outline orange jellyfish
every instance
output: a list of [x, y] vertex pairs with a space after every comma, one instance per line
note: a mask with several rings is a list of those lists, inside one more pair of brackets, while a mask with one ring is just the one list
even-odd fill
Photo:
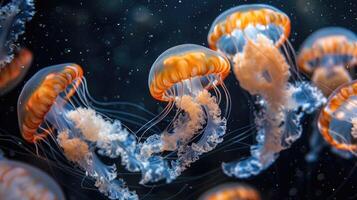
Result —
[[323, 28], [313, 33], [306, 39], [301, 48], [298, 57], [298, 63], [299, 69], [311, 76], [312, 76], [312, 81], [321, 89], [325, 96], [329, 96], [332, 91], [344, 83], [350, 82], [352, 78], [348, 70], [352, 70], [357, 63], [357, 51], [356, 47], [357, 43], [357, 36], [351, 31], [344, 28], [336, 27], [326, 27], [328, 28]]
[[199, 199], [200, 200], [261, 200], [261, 198], [259, 192], [254, 188], [245, 184], [242, 184], [233, 183], [229, 184], [224, 184], [211, 189], [202, 195]]
[[263, 170], [267, 168], [277, 159], [279, 152], [290, 147], [301, 135], [302, 129], [301, 122], [303, 114], [312, 112], [321, 105], [324, 99], [320, 91], [310, 85], [306, 82], [292, 79], [292, 72], [297, 73], [291, 54], [295, 53], [288, 40], [290, 32], [290, 19], [285, 13], [271, 6], [260, 4], [238, 6], [224, 12], [218, 16], [212, 25], [208, 35], [208, 42], [211, 48], [223, 53], [230, 59], [234, 66], [233, 70], [238, 80], [241, 87], [257, 98], [256, 104], [262, 109], [256, 111], [257, 144], [251, 146], [251, 156], [237, 162], [223, 163], [223, 171], [230, 176], [244, 178], [259, 174]]
[[56, 182], [45, 173], [36, 168], [24, 163], [2, 159], [0, 162], [0, 195], [2, 200], [12, 200], [16, 199], [27, 200], [65, 200], [65, 196]]
[[[311, 34], [305, 41], [301, 47], [298, 56], [298, 63], [299, 69], [311, 77], [312, 82], [321, 90], [326, 97], [329, 97], [330, 95], [336, 88], [345, 83], [351, 82], [354, 76], [354, 68], [357, 63], [357, 53], [356, 48], [357, 42], [357, 38], [356, 34], [349, 30], [339, 27], [325, 27]], [[319, 152], [321, 151], [326, 144], [317, 129], [315, 120], [315, 126], [310, 139], [310, 151], [306, 158], [309, 161], [315, 161], [318, 157]], [[348, 151], [340, 151], [332, 147], [332, 151], [342, 157], [350, 159], [351, 155]]]
[[318, 128], [323, 137], [328, 144], [335, 148], [339, 150], [351, 152], [354, 155], [356, 155], [357, 147], [356, 141], [357, 137], [357, 116], [355, 116], [357, 109], [357, 81], [355, 80], [351, 82], [344, 84], [336, 89], [330, 96], [325, 106], [321, 109], [320, 114], [318, 120]]
[[0, 67], [0, 96], [3, 95], [12, 89], [23, 79], [31, 64], [32, 60], [32, 54], [29, 50], [25, 49], [21, 49], [18, 53], [16, 53], [14, 57], [10, 63], [6, 64], [2, 67]]
[[[175, 116], [162, 133], [151, 135], [144, 144], [143, 148], [148, 154], [166, 152], [176, 153], [178, 158], [171, 162], [171, 168], [170, 173], [173, 178], [177, 177], [184, 170], [192, 163], [199, 159], [199, 156], [214, 149], [223, 139], [226, 129], [226, 118], [230, 105], [230, 98], [223, 81], [230, 72], [230, 64], [227, 58], [219, 53], [198, 45], [186, 44], [174, 47], [161, 54], [154, 63], [151, 68], [148, 82], [151, 94], [156, 100], [168, 102], [168, 104], [162, 113], [154, 123], [158, 122], [162, 119], [176, 106], [177, 108]], [[225, 116], [223, 117], [219, 106], [221, 99], [227, 99], [225, 103], [226, 107]], [[221, 98], [221, 93], [218, 86], [221, 85], [226, 98]], [[200, 136], [200, 139], [194, 142], [191, 141]]]
[[123, 152], [133, 146], [130, 142], [133, 137], [123, 128], [118, 120], [113, 120], [105, 118], [103, 114], [96, 112], [94, 105], [89, 102], [90, 97], [86, 86], [86, 82], [83, 76], [83, 70], [78, 64], [62, 64], [45, 68], [36, 73], [25, 85], [20, 95], [18, 102], [18, 116], [21, 133], [25, 140], [36, 145], [48, 138], [53, 139], [63, 151], [63, 153], [68, 160], [76, 164], [85, 171], [87, 175], [95, 180], [96, 187], [111, 199], [137, 199], [137, 195], [133, 192], [129, 191], [122, 179], [117, 178], [116, 165], [105, 165], [99, 158], [96, 152], [100, 152], [103, 156], [114, 157], [122, 156], [125, 163], [126, 159], [130, 159], [122, 155], [130, 155], [131, 152]]

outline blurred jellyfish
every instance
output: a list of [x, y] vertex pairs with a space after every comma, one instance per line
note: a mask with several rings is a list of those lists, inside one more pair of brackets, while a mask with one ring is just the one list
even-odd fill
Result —
[[[31, 53], [27, 50], [22, 49], [17, 52], [15, 51], [16, 47], [15, 43], [20, 35], [24, 33], [25, 23], [30, 20], [34, 14], [34, 4], [32, 0], [12, 0], [6, 4], [1, 6], [0, 11], [0, 46], [1, 44], [0, 53], [0, 95], [3, 95], [17, 85], [22, 79], [26, 73], [28, 68], [31, 63], [32, 58]], [[14, 55], [15, 52], [18, 55]]]
[[356, 49], [357, 41], [357, 36], [349, 30], [338, 27], [326, 27], [328, 28], [323, 28], [311, 34], [304, 42], [299, 52], [298, 59], [298, 65], [300, 70], [312, 76], [312, 80], [321, 90], [327, 98], [339, 85], [349, 82], [352, 80], [348, 70], [353, 70], [353, 68], [357, 63], [357, 53]]
[[[354, 68], [357, 63], [357, 53], [356, 49], [357, 41], [357, 36], [352, 32], [344, 28], [336, 27], [326, 27], [328, 28], [323, 28], [313, 33], [306, 39], [301, 48], [298, 57], [298, 65], [300, 70], [312, 77], [311, 80], [323, 93], [327, 97], [338, 87], [343, 84], [352, 81], [354, 72]], [[315, 126], [310, 141], [310, 151], [306, 158], [309, 161], [314, 161], [318, 158], [318, 154], [326, 144]], [[350, 158], [352, 155], [345, 151], [340, 151], [335, 148], [332, 148], [333, 152], [345, 158]], [[315, 120], [314, 126], [316, 123], [316, 118]]]
[[233, 183], [229, 184], [226, 184], [220, 185], [212, 189], [211, 189], [202, 195], [199, 199], [200, 200], [261, 200], [261, 198], [259, 192], [254, 188], [245, 184], [242, 184]]
[[25, 23], [30, 20], [31, 20], [35, 12], [34, 4], [33, 0], [13, 0], [8, 3], [4, 5], [1, 5], [0, 12], [0, 42], [1, 46], [0, 51], [0, 68], [2, 68], [5, 64], [10, 62], [13, 58], [15, 43], [20, 35], [24, 33], [25, 27]]
[[8, 160], [1, 158], [0, 161], [0, 196], [2, 200], [15, 200], [19, 199], [24, 200], [64, 200], [65, 197], [57, 183], [50, 177], [45, 173], [36, 168], [24, 163], [13, 161]]
[[352, 154], [356, 156], [357, 148], [356, 142], [357, 136], [357, 117], [356, 113], [357, 109], [357, 82], [355, 79], [354, 81], [344, 84], [336, 89], [330, 96], [325, 106], [321, 109], [320, 114], [318, 120], [318, 128], [323, 137], [328, 144], [335, 148], [339, 150], [351, 152]]
[[107, 119], [104, 115], [94, 110], [94, 103], [88, 101], [89, 96], [85, 81], [81, 67], [75, 64], [62, 64], [45, 68], [36, 73], [25, 85], [20, 95], [18, 102], [18, 112], [19, 124], [22, 136], [28, 142], [33, 143], [37, 146], [41, 141], [45, 141], [49, 135], [61, 148], [66, 158], [77, 165], [86, 172], [86, 175], [94, 179], [96, 187], [111, 199], [137, 199], [137, 195], [133, 192], [129, 191], [122, 179], [117, 178], [116, 165], [105, 165], [99, 158], [96, 152], [105, 155], [110, 153], [113, 157], [121, 155], [123, 162], [127, 159], [132, 159], [126, 155], [131, 156], [129, 151], [135, 150], [135, 138], [126, 131], [118, 120]]
[[290, 147], [292, 143], [300, 137], [302, 132], [301, 121], [304, 113], [311, 113], [324, 102], [324, 98], [321, 92], [307, 83], [299, 80], [288, 82], [294, 78], [291, 75], [291, 70], [299, 78], [291, 55], [294, 51], [289, 42], [288, 37], [290, 33], [290, 20], [288, 16], [274, 7], [263, 5], [243, 5], [228, 10], [222, 13], [213, 23], [208, 36], [208, 40], [210, 47], [226, 54], [231, 60], [234, 66], [233, 70], [241, 86], [251, 94], [257, 97], [257, 104], [260, 108], [256, 113], [257, 137], [256, 135], [257, 144], [251, 146], [251, 157], [237, 162], [227, 163], [223, 163], [223, 169], [226, 175], [244, 178], [259, 174], [263, 170], [270, 166], [276, 159], [281, 151]]
[[[170, 152], [177, 155], [177, 159], [171, 162], [170, 173], [171, 179], [176, 177], [192, 163], [199, 159], [199, 156], [214, 149], [223, 139], [226, 129], [226, 116], [222, 117], [221, 110], [219, 106], [221, 99], [221, 93], [218, 87], [221, 84], [225, 95], [226, 115], [229, 109], [230, 103], [230, 97], [224, 84], [223, 81], [230, 71], [230, 65], [228, 60], [219, 53], [198, 45], [185, 44], [174, 47], [166, 51], [159, 56], [151, 68], [149, 76], [149, 86], [151, 95], [157, 100], [169, 102], [164, 110], [153, 123], [157, 123], [166, 117], [175, 105], [177, 108], [175, 116], [166, 128], [165, 131], [160, 134], [151, 135], [143, 145], [143, 150], [149, 155], [153, 153]], [[213, 90], [213, 95], [208, 91]], [[202, 136], [197, 140], [200, 135]]]
[[0, 68], [0, 96], [6, 93], [15, 87], [23, 78], [28, 70], [30, 65], [32, 61], [32, 54], [29, 50], [25, 49], [21, 49], [18, 53], [15, 54], [15, 56], [10, 63], [5, 64], [4, 68]]

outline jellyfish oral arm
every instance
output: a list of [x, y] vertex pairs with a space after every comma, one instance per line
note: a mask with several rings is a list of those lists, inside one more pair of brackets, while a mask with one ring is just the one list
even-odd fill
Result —
[[178, 176], [192, 163], [199, 159], [199, 156], [214, 149], [217, 145], [223, 141], [223, 136], [226, 131], [226, 119], [221, 117], [221, 111], [214, 96], [213, 98], [207, 90], [203, 90], [197, 97], [197, 101], [203, 106], [207, 116], [207, 122], [200, 139], [197, 143], [192, 143], [191, 146], [185, 146], [183, 153], [178, 155], [178, 159], [172, 162], [173, 170], [175, 176]]

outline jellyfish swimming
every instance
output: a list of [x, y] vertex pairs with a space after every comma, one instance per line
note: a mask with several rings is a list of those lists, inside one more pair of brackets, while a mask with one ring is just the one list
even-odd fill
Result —
[[[305, 40], [300, 49], [298, 56], [298, 63], [299, 69], [311, 77], [311, 81], [322, 91], [325, 97], [329, 97], [334, 90], [341, 85], [351, 82], [354, 77], [355, 66], [357, 63], [356, 44], [357, 46], [357, 35], [351, 31], [347, 29], [339, 27], [325, 27], [313, 33]], [[314, 129], [310, 138], [310, 151], [305, 158], [309, 161], [315, 161], [318, 157], [319, 153], [326, 145], [316, 126], [317, 117], [314, 122]], [[352, 156], [348, 151], [341, 151], [333, 147], [331, 148], [332, 152], [336, 153], [340, 156], [346, 158], [351, 158]]]
[[[192, 163], [199, 159], [199, 156], [214, 149], [223, 139], [226, 129], [226, 116], [222, 116], [221, 110], [219, 106], [222, 96], [218, 86], [221, 85], [225, 95], [226, 115], [230, 105], [230, 98], [223, 81], [230, 72], [230, 64], [226, 57], [219, 53], [198, 45], [188, 44], [184, 44], [169, 49], [160, 55], [154, 63], [151, 68], [148, 82], [151, 95], [156, 99], [160, 101], [169, 102], [162, 113], [154, 123], [158, 123], [162, 119], [176, 106], [176, 115], [162, 133], [151, 135], [143, 145], [145, 151], [149, 154], [154, 153], [169, 152], [177, 155], [177, 159], [171, 162], [170, 171], [171, 180], [178, 176]], [[193, 142], [191, 141], [199, 136], [199, 140]], [[212, 93], [208, 90], [215, 91]]]
[[229, 57], [234, 66], [233, 70], [238, 80], [241, 87], [257, 98], [256, 104], [259, 108], [255, 114], [255, 121], [257, 134], [256, 139], [257, 144], [251, 146], [251, 156], [236, 162], [224, 163], [222, 166], [224, 171], [227, 175], [242, 178], [246, 178], [258, 174], [263, 170], [269, 167], [277, 159], [279, 152], [290, 147], [301, 135], [302, 130], [301, 123], [302, 118], [305, 113], [311, 113], [319, 107], [324, 101], [324, 97], [320, 91], [306, 82], [301, 80], [297, 72], [293, 57], [294, 51], [288, 40], [290, 32], [290, 19], [286, 14], [275, 8], [267, 5], [259, 4], [253, 4], [234, 7], [224, 12], [216, 18], [212, 25], [208, 35], [208, 42], [211, 48], [223, 53]]
[[129, 134], [122, 126], [120, 121], [109, 119], [102, 114], [93, 110], [93, 104], [88, 101], [89, 96], [82, 69], [79, 65], [68, 63], [48, 67], [41, 70], [34, 75], [24, 86], [18, 100], [18, 113], [19, 125], [22, 136], [26, 141], [38, 145], [49, 137], [54, 140], [63, 151], [64, 156], [70, 161], [79, 166], [87, 175], [95, 180], [95, 185], [100, 191], [111, 199], [137, 199], [136, 193], [129, 190], [126, 186], [124, 181], [117, 177], [116, 165], [107, 165], [102, 162], [96, 152], [104, 156], [111, 153], [112, 157], [122, 155], [123, 162], [130, 159], [130, 151], [136, 150], [134, 145], [135, 137]]
[[65, 200], [65, 197], [61, 189], [55, 181], [49, 176], [45, 173], [38, 169], [27, 164], [21, 162], [8, 160], [1, 157], [0, 164], [0, 195], [2, 200], [13, 200], [17, 199], [26, 200]]
[[355, 80], [348, 83], [346, 83], [337, 88], [330, 96], [327, 102], [323, 107], [320, 112], [318, 119], [318, 128], [323, 137], [328, 144], [338, 150], [347, 151], [356, 156], [357, 144], [356, 146], [357, 131], [357, 118], [355, 115], [357, 108], [357, 81]]
[[4, 5], [0, 4], [0, 42], [1, 46], [0, 53], [0, 68], [4, 67], [6, 63], [10, 63], [14, 56], [14, 50], [16, 46], [15, 43], [20, 35], [24, 33], [25, 27], [26, 22], [30, 21], [35, 13], [34, 3], [33, 0], [12, 0]]
[[30, 65], [31, 65], [32, 59], [32, 52], [26, 49], [20, 49], [15, 55], [11, 62], [6, 64], [3, 68], [0, 68], [0, 96], [6, 93], [15, 87], [23, 78], [28, 70]]
[[223, 184], [213, 188], [204, 193], [199, 199], [200, 200], [261, 200], [261, 198], [259, 192], [254, 188], [248, 185], [239, 183], [230, 183], [226, 184]]

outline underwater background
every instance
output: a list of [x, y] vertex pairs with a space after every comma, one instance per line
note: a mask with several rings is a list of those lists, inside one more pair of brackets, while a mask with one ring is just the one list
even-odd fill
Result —
[[[72, 62], [80, 64], [84, 69], [91, 95], [102, 101], [126, 101], [141, 105], [154, 113], [159, 113], [166, 104], [153, 99], [149, 93], [147, 79], [151, 65], [162, 52], [173, 46], [186, 43], [192, 43], [207, 46], [207, 35], [211, 24], [218, 15], [229, 8], [242, 4], [261, 3], [272, 5], [283, 11], [290, 17], [292, 24], [292, 32], [290, 39], [296, 51], [307, 36], [317, 29], [328, 26], [343, 26], [357, 33], [357, 2], [353, 0], [344, 0], [248, 1], [228, 0], [222, 1], [180, 0], [169, 1], [159, 0], [134, 1], [116, 0], [60, 0], [36, 1], [36, 13], [32, 21], [27, 23], [25, 34], [21, 36], [19, 43], [33, 52], [34, 61], [24, 80], [13, 90], [0, 98], [0, 125], [1, 135], [11, 135], [21, 138], [18, 128], [16, 106], [18, 97], [24, 83], [34, 74], [42, 68], [60, 63]], [[145, 187], [139, 185], [140, 175], [121, 173], [131, 189], [136, 190], [142, 199], [196, 199], [208, 189], [226, 182], [243, 182], [254, 186], [262, 195], [263, 199], [356, 199], [357, 176], [355, 159], [345, 160], [332, 153], [326, 148], [315, 163], [305, 162], [305, 156], [309, 150], [308, 142], [313, 116], [307, 116], [304, 120], [304, 134], [290, 149], [283, 151], [278, 159], [273, 165], [258, 176], [244, 180], [226, 177], [221, 170], [221, 163], [238, 159], [249, 155], [249, 145], [254, 144], [254, 130], [245, 140], [229, 145], [222, 145], [195, 163], [179, 178], [171, 184], [159, 183]], [[25, 144], [14, 145], [4, 139], [0, 141], [0, 147], [4, 150], [6, 157], [27, 162], [50, 173], [60, 185], [69, 199], [106, 199], [96, 189], [91, 181], [74, 174], [68, 169], [59, 169], [54, 162], [45, 162], [24, 151]], [[232, 112], [227, 124], [229, 132], [246, 126], [253, 121], [253, 108], [248, 94], [242, 90], [234, 76], [230, 75], [225, 82], [232, 97]], [[233, 134], [239, 134], [242, 130]]]

